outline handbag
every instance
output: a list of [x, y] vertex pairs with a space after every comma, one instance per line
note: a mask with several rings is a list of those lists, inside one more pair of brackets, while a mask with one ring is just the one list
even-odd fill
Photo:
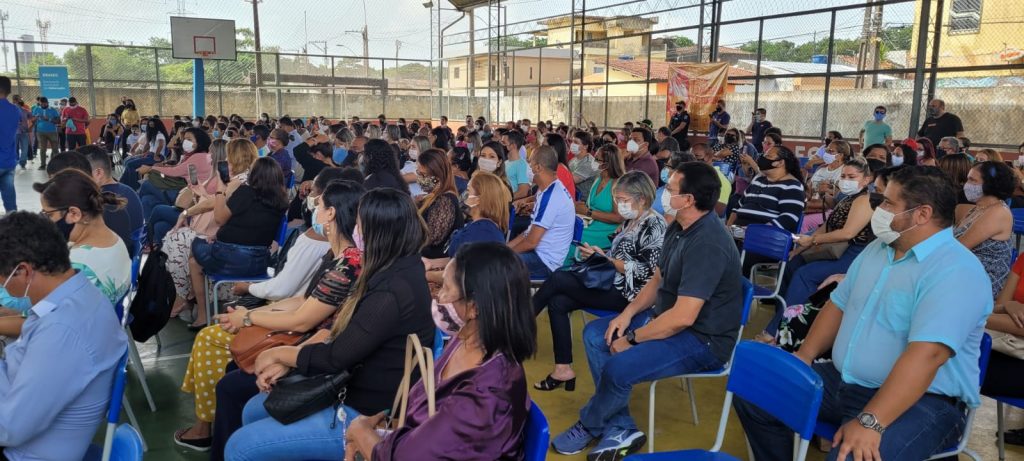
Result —
[[839, 259], [849, 246], [849, 242], [835, 242], [833, 243], [821, 244], [812, 247], [800, 253], [800, 255], [807, 262], [826, 260], [835, 260]]
[[264, 403], [264, 407], [268, 414], [283, 425], [291, 424], [332, 405], [339, 407], [344, 401], [347, 389], [346, 387], [352, 376], [348, 370], [333, 374], [324, 374], [308, 377], [300, 374], [294, 373], [280, 380], [275, 384]]
[[299, 343], [310, 336], [308, 333], [298, 333], [290, 331], [272, 331], [268, 328], [256, 326], [241, 328], [232, 340], [229, 349], [233, 360], [240, 369], [246, 373], [253, 374], [256, 360], [260, 353], [271, 348], [282, 346], [291, 346]]
[[565, 270], [575, 275], [586, 288], [591, 289], [606, 289], [613, 285], [617, 271], [613, 263], [606, 257], [596, 253], [582, 261], [576, 262], [571, 266]]
[[1008, 333], [988, 329], [984, 330], [992, 337], [992, 351], [998, 352], [1019, 360], [1024, 360], [1024, 338]]
[[[407, 340], [405, 358], [404, 374], [394, 401], [390, 416], [384, 420], [383, 426], [376, 429], [377, 434], [382, 438], [394, 431], [404, 426], [414, 370], [418, 367], [426, 396], [428, 405], [428, 417], [433, 417], [436, 413], [435, 391], [436, 393], [433, 355], [432, 351], [425, 349], [416, 334], [409, 334]], [[398, 418], [397, 424], [393, 424], [395, 414]]]

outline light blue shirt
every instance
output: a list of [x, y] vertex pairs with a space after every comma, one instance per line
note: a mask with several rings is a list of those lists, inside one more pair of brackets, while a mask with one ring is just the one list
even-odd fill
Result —
[[55, 122], [59, 122], [60, 115], [58, 111], [52, 107], [43, 108], [39, 106], [32, 107], [31, 115], [36, 118], [35, 123], [35, 129], [37, 133], [56, 133], [57, 129]]
[[878, 239], [868, 245], [850, 266], [846, 279], [831, 293], [831, 299], [844, 314], [832, 351], [834, 364], [845, 382], [872, 388], [881, 387], [897, 360], [911, 342], [941, 343], [955, 353], [938, 371], [927, 392], [959, 398], [973, 408], [979, 406], [979, 366], [980, 344], [986, 321], [993, 308], [989, 278], [976, 256], [954, 238], [952, 230], [948, 227], [916, 245], [899, 260], [894, 260], [895, 250]]
[[20, 338], [6, 347], [6, 357], [0, 364], [0, 446], [7, 447], [3, 453], [11, 460], [74, 460], [81, 459], [106, 413], [111, 392], [115, 367], [127, 349], [127, 338], [109, 300], [82, 274], [78, 273], [62, 284], [32, 308], [23, 326]]
[[535, 227], [540, 227], [546, 230], [534, 251], [550, 270], [554, 271], [562, 266], [568, 254], [574, 234], [576, 216], [574, 203], [567, 190], [561, 182], [556, 179], [545, 189], [536, 195], [536, 202], [527, 234]]
[[519, 159], [506, 161], [505, 166], [506, 175], [513, 190], [513, 192], [517, 191], [520, 185], [524, 184], [529, 185], [531, 182], [529, 175], [527, 162], [524, 157]]

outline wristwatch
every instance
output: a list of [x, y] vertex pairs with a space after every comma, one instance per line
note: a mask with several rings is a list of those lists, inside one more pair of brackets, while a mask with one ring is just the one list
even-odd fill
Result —
[[251, 315], [252, 311], [247, 311], [244, 316], [242, 322], [243, 326], [246, 327], [251, 327], [253, 324], [250, 315]]
[[588, 217], [592, 217], [592, 214], [593, 210], [589, 206], [587, 207], [586, 216]]
[[635, 346], [639, 344], [636, 340], [635, 335], [635, 329], [629, 329], [625, 334], [625, 338], [629, 344]]
[[857, 417], [857, 421], [865, 428], [873, 430], [881, 434], [885, 433], [886, 428], [879, 423], [875, 415], [871, 413], [865, 412], [861, 412]]
[[183, 210], [181, 214], [182, 216], [187, 218], [188, 216], [188, 210], [187, 208]]

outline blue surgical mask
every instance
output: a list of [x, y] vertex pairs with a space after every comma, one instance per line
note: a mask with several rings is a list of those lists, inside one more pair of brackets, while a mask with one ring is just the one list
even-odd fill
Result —
[[669, 169], [667, 168], [663, 168], [660, 174], [660, 178], [662, 183], [667, 183], [669, 178]]
[[27, 295], [31, 282], [31, 278], [26, 286], [24, 294], [20, 297], [13, 296], [7, 291], [6, 286], [19, 268], [17, 266], [7, 278], [2, 287], [0, 287], [0, 305], [19, 312], [23, 314], [33, 307], [31, 300]]
[[333, 151], [332, 158], [333, 163], [337, 165], [341, 165], [347, 158], [348, 154], [348, 150], [344, 147], [335, 147]]
[[324, 229], [323, 224], [317, 222], [318, 212], [317, 214], [318, 209], [314, 207], [312, 214], [311, 220], [312, 226], [312, 230], [319, 235], [324, 236]]
[[874, 114], [874, 119], [877, 121], [881, 121], [885, 118], [886, 114], [885, 113], [881, 113], [877, 112], [875, 113]]
[[264, 147], [262, 147], [258, 148], [258, 156], [261, 157], [265, 157], [267, 154], [267, 149], [265, 145]]
[[212, 135], [214, 139], [220, 138], [221, 136], [221, 135], [220, 131], [216, 130], [214, 130]]

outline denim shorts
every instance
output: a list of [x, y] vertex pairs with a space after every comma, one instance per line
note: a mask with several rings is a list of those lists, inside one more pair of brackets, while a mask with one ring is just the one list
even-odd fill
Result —
[[211, 244], [205, 238], [197, 237], [192, 243], [192, 254], [205, 273], [237, 277], [252, 276], [265, 276], [270, 260], [269, 247], [260, 246], [249, 246], [233, 244], [216, 241]]

